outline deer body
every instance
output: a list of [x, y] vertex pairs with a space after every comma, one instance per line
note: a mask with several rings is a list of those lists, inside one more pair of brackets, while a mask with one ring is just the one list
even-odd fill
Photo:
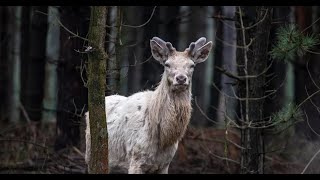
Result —
[[[172, 47], [171, 43], [165, 42], [158, 38], [153, 38], [150, 42], [153, 57], [166, 67], [161, 80], [158, 86], [154, 91], [149, 91], [139, 92], [127, 97], [115, 95], [105, 97], [108, 133], [109, 137], [108, 141], [109, 149], [109, 163], [110, 169], [116, 168], [125, 170], [129, 173], [168, 173], [168, 168], [177, 150], [178, 144], [185, 132], [191, 116], [192, 107], [191, 104], [191, 82], [194, 65], [207, 59], [212, 43], [210, 42], [204, 45], [206, 38], [200, 38], [196, 43], [192, 43], [184, 52], [178, 52]], [[86, 117], [87, 128], [86, 129], [86, 162], [88, 163], [90, 159], [90, 142], [89, 115], [87, 112]]]

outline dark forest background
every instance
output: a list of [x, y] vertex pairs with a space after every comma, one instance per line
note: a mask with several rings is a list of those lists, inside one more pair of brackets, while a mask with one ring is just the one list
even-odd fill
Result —
[[[84, 121], [82, 117], [87, 110], [88, 98], [86, 83], [87, 44], [86, 40], [90, 21], [90, 7], [20, 6], [9, 7], [1, 6], [0, 12], [0, 173], [87, 173], [84, 161]], [[214, 50], [206, 62], [197, 65], [193, 78], [193, 115], [186, 136], [182, 141], [169, 169], [169, 173], [238, 173], [243, 172], [241, 157], [245, 154], [241, 151], [245, 142], [241, 137], [244, 132], [236, 126], [232, 126], [231, 119], [241, 124], [240, 114], [243, 110], [237, 94], [241, 95], [241, 83], [237, 77], [242, 75], [239, 69], [243, 55], [242, 33], [239, 27], [239, 7], [231, 6], [108, 6], [106, 29], [106, 50], [109, 56], [107, 63], [107, 90], [106, 95], [117, 94], [128, 96], [136, 92], [156, 88], [164, 68], [152, 58], [148, 40], [155, 36], [172, 43], [177, 50], [182, 51], [202, 36], [214, 42]], [[263, 78], [253, 82], [251, 92], [255, 92], [255, 84], [262, 82], [264, 100], [250, 110], [252, 117], [258, 117], [267, 122], [272, 118], [283, 119], [287, 112], [291, 112], [290, 104], [300, 105], [298, 114], [292, 113], [285, 121], [279, 120], [271, 128], [265, 127], [256, 134], [263, 139], [263, 173], [319, 173], [320, 159], [317, 155], [320, 147], [319, 139], [320, 129], [320, 97], [317, 93], [320, 89], [320, 70], [319, 47], [316, 43], [314, 48], [299, 56], [295, 56], [289, 61], [272, 57], [268, 52], [263, 59], [265, 69], [254, 69], [260, 58], [247, 64], [255, 74], [263, 73]], [[261, 47], [270, 53], [277, 43], [279, 28], [295, 25], [300, 33], [306, 36], [312, 34], [318, 35], [320, 31], [320, 9], [316, 6], [287, 6], [262, 8], [262, 7], [242, 7], [243, 19], [248, 28], [247, 43], [254, 42], [249, 52], [258, 52]], [[268, 29], [268, 35], [260, 37], [258, 32]], [[265, 18], [269, 18], [270, 23], [263, 26]], [[268, 15], [261, 13], [268, 9]]]

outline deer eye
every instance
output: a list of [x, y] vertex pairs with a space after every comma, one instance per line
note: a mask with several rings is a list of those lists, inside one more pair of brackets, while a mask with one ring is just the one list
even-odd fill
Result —
[[193, 63], [191, 66], [190, 64], [190, 68], [194, 68], [195, 66]]
[[170, 68], [170, 66], [167, 62], [165, 65], [165, 67]]

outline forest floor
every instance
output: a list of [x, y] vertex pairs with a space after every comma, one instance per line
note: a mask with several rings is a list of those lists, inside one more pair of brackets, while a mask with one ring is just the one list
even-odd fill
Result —
[[[7, 126], [0, 131], [0, 173], [24, 173], [39, 174], [43, 173], [56, 174], [74, 173], [79, 174], [87, 173], [86, 165], [84, 159], [84, 147], [83, 143], [80, 147], [70, 147], [57, 152], [53, 150], [55, 139], [55, 135], [56, 128], [54, 124], [50, 125], [40, 125], [36, 123], [30, 123], [23, 125], [13, 125]], [[225, 130], [212, 128], [200, 129], [189, 127], [189, 128], [180, 144], [177, 152], [169, 168], [169, 173], [178, 174], [197, 174], [201, 173], [220, 174], [232, 174], [240, 172], [240, 142], [239, 133], [230, 130], [226, 135]], [[278, 155], [268, 155], [265, 159], [265, 173], [272, 174], [277, 173], [282, 174], [295, 173], [301, 173], [305, 166], [305, 164], [290, 161]]]

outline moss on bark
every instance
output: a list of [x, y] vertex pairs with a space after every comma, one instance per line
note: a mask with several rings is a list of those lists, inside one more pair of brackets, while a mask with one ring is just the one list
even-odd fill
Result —
[[105, 107], [106, 70], [106, 63], [107, 55], [104, 46], [106, 31], [105, 32], [106, 16], [107, 8], [104, 6], [92, 6], [91, 9], [91, 13], [89, 30], [88, 37], [89, 41], [89, 45], [93, 48], [88, 54], [88, 103], [89, 111], [91, 139], [91, 156], [89, 164], [89, 173], [95, 174], [108, 173], [108, 137], [106, 120]]

